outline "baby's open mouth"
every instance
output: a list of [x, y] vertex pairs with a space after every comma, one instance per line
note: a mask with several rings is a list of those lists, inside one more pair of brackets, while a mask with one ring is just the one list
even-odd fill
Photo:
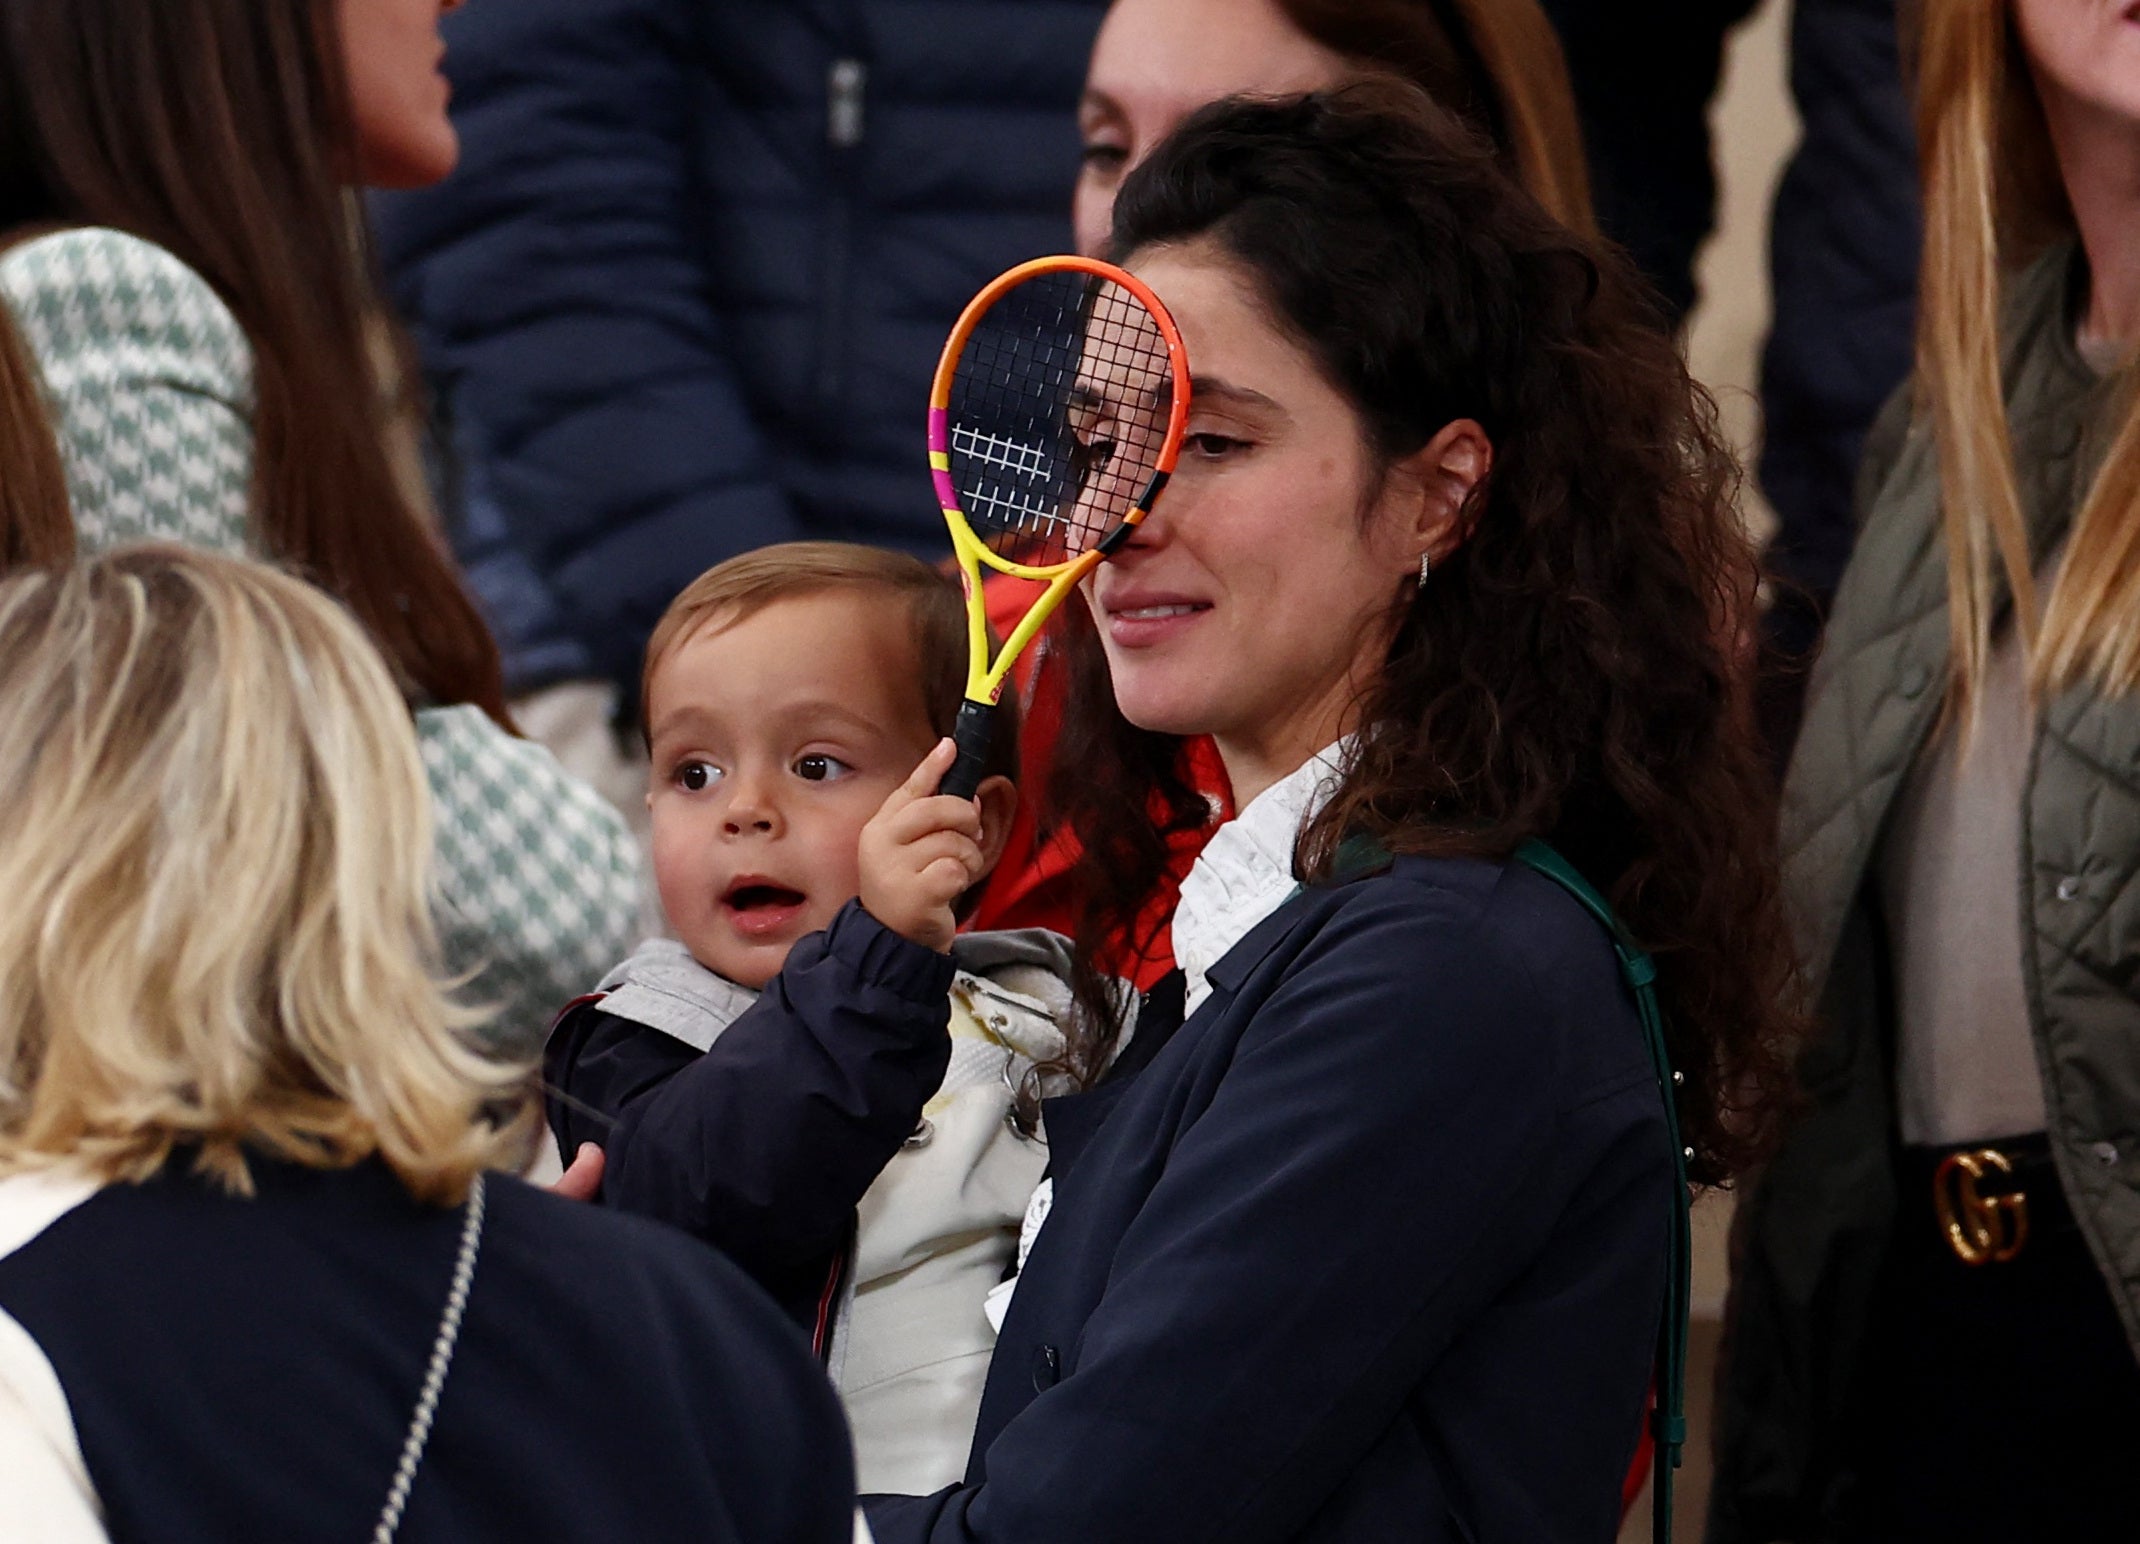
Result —
[[806, 898], [801, 892], [769, 882], [754, 881], [738, 885], [728, 892], [724, 899], [725, 905], [738, 912], [749, 912], [801, 906]]

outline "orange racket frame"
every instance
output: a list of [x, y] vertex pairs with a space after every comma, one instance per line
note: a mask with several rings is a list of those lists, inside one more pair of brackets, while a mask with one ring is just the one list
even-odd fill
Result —
[[[969, 674], [956, 732], [960, 755], [940, 791], [970, 798], [980, 779], [994, 713], [1010, 669], [1066, 597], [1092, 569], [1112, 555], [1149, 512], [1172, 476], [1186, 429], [1191, 383], [1187, 354], [1176, 325], [1164, 305], [1143, 281], [1113, 264], [1076, 256], [1051, 256], [1019, 264], [992, 281], [968, 304], [946, 342], [932, 387], [928, 419], [929, 461], [964, 588], [969, 632]], [[1167, 426], [1149, 480], [1118, 522], [1094, 545], [1062, 563], [1036, 566], [1014, 561], [991, 550], [966, 519], [952, 475], [950, 407], [960, 359], [976, 327], [992, 307], [1016, 286], [1050, 273], [1080, 273], [1115, 284], [1135, 298], [1151, 315], [1165, 344], [1174, 382]], [[990, 651], [983, 588], [984, 568], [1047, 585], [998, 650]]]

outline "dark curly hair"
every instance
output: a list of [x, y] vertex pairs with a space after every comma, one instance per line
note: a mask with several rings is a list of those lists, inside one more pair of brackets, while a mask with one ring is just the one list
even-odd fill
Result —
[[[1705, 391], [1691, 380], [1650, 295], [1622, 254], [1558, 225], [1496, 168], [1490, 147], [1414, 90], [1380, 83], [1291, 100], [1220, 102], [1194, 115], [1127, 180], [1113, 211], [1116, 257], [1164, 244], [1206, 243], [1247, 275], [1269, 310], [1359, 411], [1369, 444], [1385, 465], [1419, 450], [1452, 420], [1476, 419], [1493, 444], [1492, 470], [1470, 496], [1468, 537], [1422, 589], [1402, 588], [1387, 665], [1357, 705], [1355, 751], [1334, 797], [1302, 834], [1295, 867], [1306, 882], [1329, 881], [1340, 839], [1364, 834], [1394, 853], [1506, 857], [1528, 837], [1547, 839], [1607, 895], [1628, 929], [1656, 958], [1694, 1178], [1719, 1184], [1757, 1158], [1772, 1129], [1798, 1024], [1794, 966], [1778, 893], [1774, 789], [1752, 719], [1751, 619], [1757, 567], [1735, 509], [1739, 474]], [[1080, 844], [1084, 1026], [1072, 1069], [1089, 1080], [1119, 1034], [1098, 972], [1121, 961], [1102, 940], [1131, 938], [1161, 880], [1169, 842], [1209, 820], [1175, 739], [1131, 727], [1115, 708], [1093, 624], [1073, 614], [1061, 632], [1070, 683], [1050, 798]]]

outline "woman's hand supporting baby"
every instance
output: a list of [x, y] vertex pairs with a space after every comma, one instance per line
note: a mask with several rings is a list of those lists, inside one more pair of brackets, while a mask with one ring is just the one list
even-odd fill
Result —
[[986, 875], [987, 863], [982, 844], [983, 825], [978, 803], [934, 792], [957, 756], [953, 740], [941, 740], [863, 828], [859, 839], [860, 899], [869, 913], [890, 930], [939, 952], [947, 952], [958, 927], [953, 905], [966, 890]]

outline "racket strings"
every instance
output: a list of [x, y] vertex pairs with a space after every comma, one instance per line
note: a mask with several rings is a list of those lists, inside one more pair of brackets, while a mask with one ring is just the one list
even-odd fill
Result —
[[950, 473], [966, 523], [1001, 558], [1041, 568], [1067, 562], [1100, 542], [1125, 518], [1147, 489], [1162, 452], [1171, 407], [1173, 368], [1165, 334], [1149, 310], [1128, 289], [1082, 271], [1039, 274], [1003, 293], [973, 329], [956, 364], [948, 416]]

